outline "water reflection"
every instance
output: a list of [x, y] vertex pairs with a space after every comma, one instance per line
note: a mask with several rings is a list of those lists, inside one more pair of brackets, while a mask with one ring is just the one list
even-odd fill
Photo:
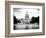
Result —
[[14, 24], [14, 30], [21, 30], [32, 29], [39, 29], [39, 25], [36, 23], [32, 24]]

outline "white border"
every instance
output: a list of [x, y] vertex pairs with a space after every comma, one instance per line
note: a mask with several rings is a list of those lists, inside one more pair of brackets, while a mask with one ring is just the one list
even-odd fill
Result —
[[[10, 27], [11, 27], [10, 33], [33, 33], [38, 32], [42, 32], [42, 6], [28, 6], [16, 5], [11, 5], [11, 23]], [[40, 26], [39, 24], [40, 29], [37, 29], [33, 30], [35, 29], [29, 30], [13, 30], [13, 8], [39, 8], [40, 10]]]

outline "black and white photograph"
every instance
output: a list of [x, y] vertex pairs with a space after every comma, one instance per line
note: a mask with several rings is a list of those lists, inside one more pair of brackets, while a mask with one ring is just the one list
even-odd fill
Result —
[[5, 36], [8, 37], [12, 37], [25, 36], [30, 36], [43, 35], [45, 34], [45, 3], [41, 3], [27, 2], [21, 2], [17, 1], [19, 2], [15, 1], [6, 1], [5, 4]]
[[13, 8], [13, 29], [16, 30], [22, 30], [35, 29], [39, 29], [39, 17], [40, 19], [39, 13], [40, 9], [38, 8]]

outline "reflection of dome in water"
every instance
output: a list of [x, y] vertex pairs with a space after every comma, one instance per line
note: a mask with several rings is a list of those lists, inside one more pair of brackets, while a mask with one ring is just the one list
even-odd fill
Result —
[[27, 13], [26, 11], [25, 18], [29, 18], [28, 12]]

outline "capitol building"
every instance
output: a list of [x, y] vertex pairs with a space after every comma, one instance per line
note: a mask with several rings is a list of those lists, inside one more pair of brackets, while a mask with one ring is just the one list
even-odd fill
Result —
[[21, 23], [25, 24], [29, 24], [31, 19], [29, 17], [28, 11], [27, 13], [26, 11], [25, 18], [21, 18]]

